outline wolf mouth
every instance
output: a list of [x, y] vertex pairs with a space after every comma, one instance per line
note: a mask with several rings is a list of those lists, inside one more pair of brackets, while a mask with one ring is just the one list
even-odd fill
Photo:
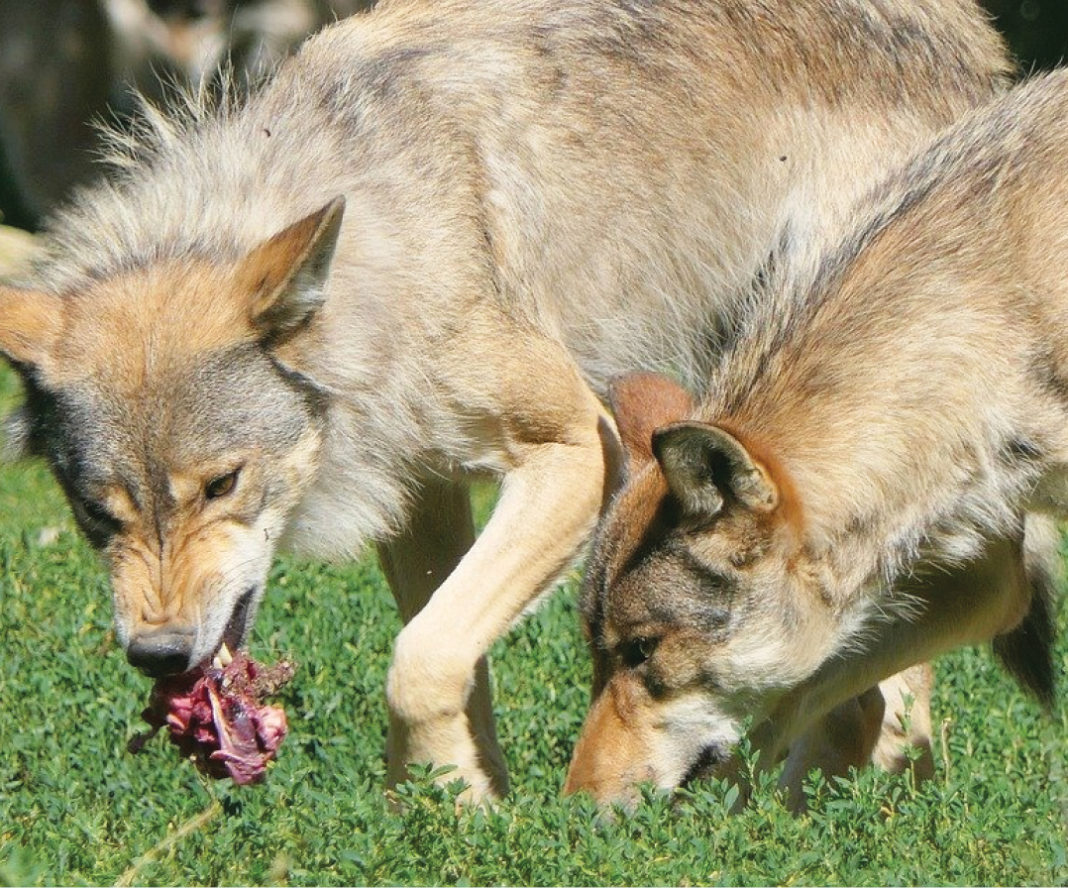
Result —
[[695, 781], [705, 778], [716, 776], [717, 769], [725, 760], [727, 756], [721, 744], [710, 744], [702, 748], [697, 758], [690, 766], [680, 782], [680, 786], [684, 787]]
[[231, 617], [224, 630], [218, 646], [209, 661], [219, 657], [224, 648], [228, 650], [228, 655], [239, 650], [244, 643], [247, 635], [251, 605], [256, 588], [250, 586], [242, 595], [235, 605]]

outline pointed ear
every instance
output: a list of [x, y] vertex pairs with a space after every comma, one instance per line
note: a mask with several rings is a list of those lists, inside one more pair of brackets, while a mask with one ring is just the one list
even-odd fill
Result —
[[43, 292], [4, 286], [0, 285], [0, 353], [15, 365], [23, 367], [35, 367], [40, 365], [51, 352], [58, 338], [61, 324], [61, 301], [59, 297]]
[[338, 197], [318, 211], [289, 226], [254, 249], [240, 263], [237, 271], [239, 284], [249, 295], [249, 315], [255, 327], [262, 331], [265, 338], [275, 341], [283, 341], [305, 324], [325, 301], [325, 287], [340, 230], [345, 204], [344, 197]]
[[663, 375], [645, 372], [636, 372], [614, 378], [609, 384], [609, 405], [613, 413], [624, 449], [631, 464], [653, 460], [652, 442], [654, 429], [685, 419], [693, 413], [695, 406], [689, 393], [675, 381]]
[[779, 503], [779, 490], [766, 470], [735, 437], [717, 426], [696, 422], [683, 422], [657, 429], [653, 436], [653, 452], [661, 466], [671, 490], [689, 516], [711, 518], [724, 508], [728, 495], [749, 509], [759, 512], [771, 512]]

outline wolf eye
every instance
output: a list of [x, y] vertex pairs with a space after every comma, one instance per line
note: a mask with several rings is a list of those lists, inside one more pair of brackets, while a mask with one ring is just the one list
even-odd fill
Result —
[[210, 481], [205, 485], [204, 491], [206, 499], [215, 499], [223, 497], [232, 492], [236, 484], [240, 468], [233, 471], [215, 478]]
[[620, 654], [622, 661], [627, 668], [635, 668], [646, 662], [654, 653], [659, 643], [659, 639], [648, 637], [637, 637], [621, 645]]
[[103, 527], [114, 530], [120, 526], [119, 520], [112, 515], [106, 508], [93, 500], [85, 499], [80, 499], [79, 502], [86, 516], [93, 522]]
[[122, 523], [103, 506], [92, 500], [78, 496], [72, 496], [71, 500], [81, 528], [92, 545], [98, 548], [104, 547], [112, 536], [122, 531]]

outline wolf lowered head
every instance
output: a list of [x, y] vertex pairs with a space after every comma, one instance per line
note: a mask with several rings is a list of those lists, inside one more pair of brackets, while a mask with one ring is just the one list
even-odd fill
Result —
[[836, 643], [836, 627], [809, 571], [801, 542], [800, 508], [787, 476], [770, 456], [723, 425], [686, 420], [697, 411], [684, 391], [667, 378], [637, 373], [618, 382], [610, 398], [628, 457], [627, 480], [598, 529], [581, 606], [594, 660], [594, 699], [571, 764], [566, 791], [587, 790], [603, 802], [633, 800], [636, 784], [645, 781], [670, 789], [698, 776], [725, 771], [748, 718], [761, 722], [785, 693], [815, 671]]
[[0, 286], [0, 350], [23, 377], [27, 401], [8, 424], [25, 450], [45, 457], [66, 494], [81, 529], [106, 560], [111, 574], [117, 634], [131, 663], [154, 677], [183, 672], [211, 658], [225, 641], [233, 649], [243, 642], [260, 600], [276, 542], [290, 513], [315, 472], [328, 396], [292, 362], [295, 341], [313, 335], [345, 206], [340, 198], [233, 260], [193, 255], [146, 261], [69, 294]]

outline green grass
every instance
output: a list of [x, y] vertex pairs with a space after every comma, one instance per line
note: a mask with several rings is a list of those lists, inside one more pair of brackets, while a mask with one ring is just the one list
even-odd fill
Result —
[[[244, 788], [204, 782], [159, 738], [139, 757], [126, 754], [149, 683], [127, 666], [111, 632], [107, 582], [94, 556], [77, 536], [61, 497], [40, 464], [0, 468], [0, 884], [413, 884], [1067, 884], [1066, 707], [1047, 718], [996, 667], [987, 651], [962, 650], [939, 662], [935, 720], [948, 719], [946, 748], [937, 745], [938, 775], [923, 787], [867, 770], [855, 780], [816, 785], [809, 814], [790, 817], [767, 779], [759, 779], [750, 808], [729, 818], [726, 787], [704, 784], [673, 801], [650, 794], [634, 814], [603, 819], [585, 799], [561, 799], [558, 791], [587, 702], [589, 669], [574, 607], [574, 579], [493, 651], [501, 737], [513, 776], [513, 794], [494, 810], [454, 813], [453, 788], [440, 789], [424, 778], [402, 787], [404, 813], [389, 811], [383, 801], [385, 709], [382, 689], [397, 621], [389, 594], [372, 558], [340, 567], [284, 560], [277, 565], [250, 647], [264, 660], [291, 653], [301, 667], [282, 698], [292, 730], [264, 785]], [[17, 397], [11, 377], [0, 373], [0, 409]], [[1063, 673], [1068, 650], [1063, 642], [1057, 652]]]

